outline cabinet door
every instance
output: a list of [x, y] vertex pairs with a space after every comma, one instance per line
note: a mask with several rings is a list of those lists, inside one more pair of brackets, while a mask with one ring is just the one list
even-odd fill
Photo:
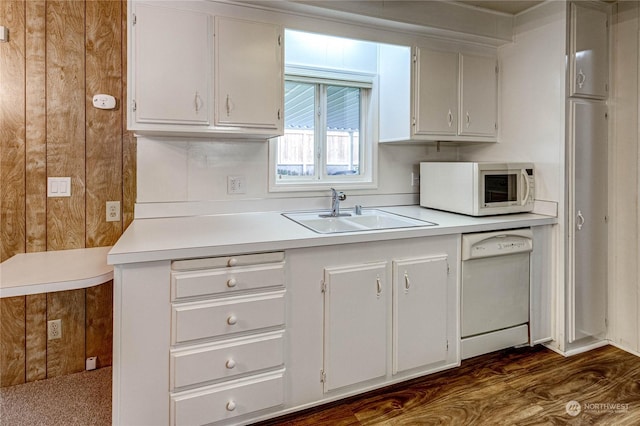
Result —
[[461, 104], [459, 126], [459, 134], [467, 136], [483, 136], [495, 138], [497, 131], [497, 63], [496, 58], [470, 55], [461, 55], [460, 59], [461, 65]]
[[274, 129], [281, 131], [283, 127], [282, 121], [283, 93], [283, 53], [281, 27], [272, 24], [248, 21], [223, 17], [216, 17], [215, 26], [215, 98], [216, 102], [215, 125], [249, 128]]
[[447, 356], [447, 304], [448, 282], [448, 264], [446, 255], [415, 259], [393, 261], [393, 287], [394, 291], [393, 318], [393, 374], [399, 372], [445, 360]]
[[416, 53], [413, 78], [414, 83], [413, 100], [413, 135], [456, 135], [458, 119], [458, 53], [433, 51], [417, 48]]
[[324, 392], [386, 375], [387, 333], [387, 308], [390, 292], [386, 282], [386, 262], [325, 269], [324, 322]]
[[133, 24], [134, 50], [135, 89], [134, 101], [135, 121], [141, 123], [157, 123], [195, 125], [207, 125], [209, 121], [209, 81], [211, 57], [209, 44], [210, 34], [210, 17], [206, 14], [147, 4], [135, 4], [135, 20]]
[[573, 279], [571, 285], [573, 300], [569, 300], [573, 308], [572, 329], [570, 333], [570, 342], [584, 337], [601, 335], [606, 329], [607, 233], [606, 219], [608, 202], [607, 191], [607, 107], [604, 103], [588, 101], [572, 101], [570, 105], [572, 122], [574, 213], [572, 224], [574, 236], [572, 247], [574, 260], [572, 269]]
[[606, 98], [608, 94], [608, 16], [607, 10], [591, 6], [572, 3], [571, 8], [571, 95], [602, 99]]

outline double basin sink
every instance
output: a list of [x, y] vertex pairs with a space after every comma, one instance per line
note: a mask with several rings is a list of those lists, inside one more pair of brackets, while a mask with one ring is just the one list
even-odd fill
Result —
[[349, 213], [343, 213], [339, 216], [329, 216], [327, 212], [305, 212], [283, 213], [283, 216], [317, 233], [326, 234], [348, 232], [357, 232], [401, 228], [432, 226], [436, 226], [436, 223], [420, 220], [375, 209], [362, 209], [361, 214]]

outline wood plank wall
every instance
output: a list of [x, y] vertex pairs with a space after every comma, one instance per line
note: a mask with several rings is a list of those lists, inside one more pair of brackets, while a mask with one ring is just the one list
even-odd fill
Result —
[[[0, 44], [0, 262], [20, 253], [113, 245], [132, 220], [135, 197], [135, 138], [126, 129], [126, 49], [126, 0], [1, 0], [0, 5], [0, 24], [10, 29], [10, 42]], [[112, 282], [89, 289], [0, 299], [0, 387], [83, 370], [85, 357], [98, 355], [98, 367], [112, 364]], [[71, 176], [71, 198], [47, 198], [47, 177]], [[116, 96], [118, 107], [114, 110], [93, 109], [92, 98], [97, 92]], [[63, 319], [63, 339], [46, 342], [46, 320]], [[121, 201], [122, 221], [106, 222], [105, 201]]]

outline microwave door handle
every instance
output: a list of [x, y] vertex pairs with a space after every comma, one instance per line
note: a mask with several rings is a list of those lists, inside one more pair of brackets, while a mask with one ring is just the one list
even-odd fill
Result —
[[526, 204], [530, 194], [530, 185], [529, 181], [528, 176], [525, 169], [521, 169], [521, 177], [523, 178], [525, 185], [526, 189], [525, 196], [523, 197], [521, 205], [523, 206]]

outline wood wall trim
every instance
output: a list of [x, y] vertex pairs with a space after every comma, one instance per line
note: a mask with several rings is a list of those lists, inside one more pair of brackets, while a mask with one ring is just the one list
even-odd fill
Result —
[[[92, 1], [86, 3], [86, 112], [86, 168], [92, 172], [86, 174], [86, 207], [87, 211], [86, 230], [86, 247], [113, 246], [122, 232], [122, 222], [105, 222], [105, 206], [107, 201], [120, 201], [122, 207], [122, 115], [120, 109], [122, 105], [122, 74], [120, 37], [113, 37], [121, 31], [122, 2], [105, 1]], [[93, 95], [99, 93], [115, 95], [120, 101], [115, 110], [103, 110], [94, 108], [92, 104]]]
[[45, 19], [46, 5], [44, 0], [30, 0], [25, 3], [26, 11], [26, 55], [28, 59], [25, 64], [26, 76], [25, 120], [26, 166], [26, 222], [25, 226], [26, 238], [26, 252], [37, 252], [46, 250], [46, 207], [47, 180], [46, 169], [47, 164], [46, 155], [46, 46]]
[[46, 98], [47, 120], [47, 177], [60, 176], [71, 177], [71, 197], [47, 198], [47, 250], [57, 250], [84, 247], [85, 241], [85, 102], [85, 46], [84, 42], [85, 22], [85, 2], [71, 1], [46, 1], [46, 16], [47, 94]]
[[25, 1], [1, 1], [0, 6], [0, 22], [11, 29], [11, 43], [0, 43], [0, 94], [2, 98], [0, 106], [0, 166], [0, 262], [17, 253], [25, 251], [25, 93]]
[[47, 341], [47, 378], [83, 371], [85, 367], [85, 289], [47, 293], [47, 321], [61, 319], [62, 325], [62, 338]]
[[3, 342], [0, 346], [0, 386], [11, 386], [25, 382], [25, 296], [13, 297], [0, 299], [0, 342]]
[[26, 295], [25, 336], [26, 340], [25, 345], [26, 382], [45, 379], [47, 375], [46, 366], [47, 344], [47, 298], [46, 294]]

